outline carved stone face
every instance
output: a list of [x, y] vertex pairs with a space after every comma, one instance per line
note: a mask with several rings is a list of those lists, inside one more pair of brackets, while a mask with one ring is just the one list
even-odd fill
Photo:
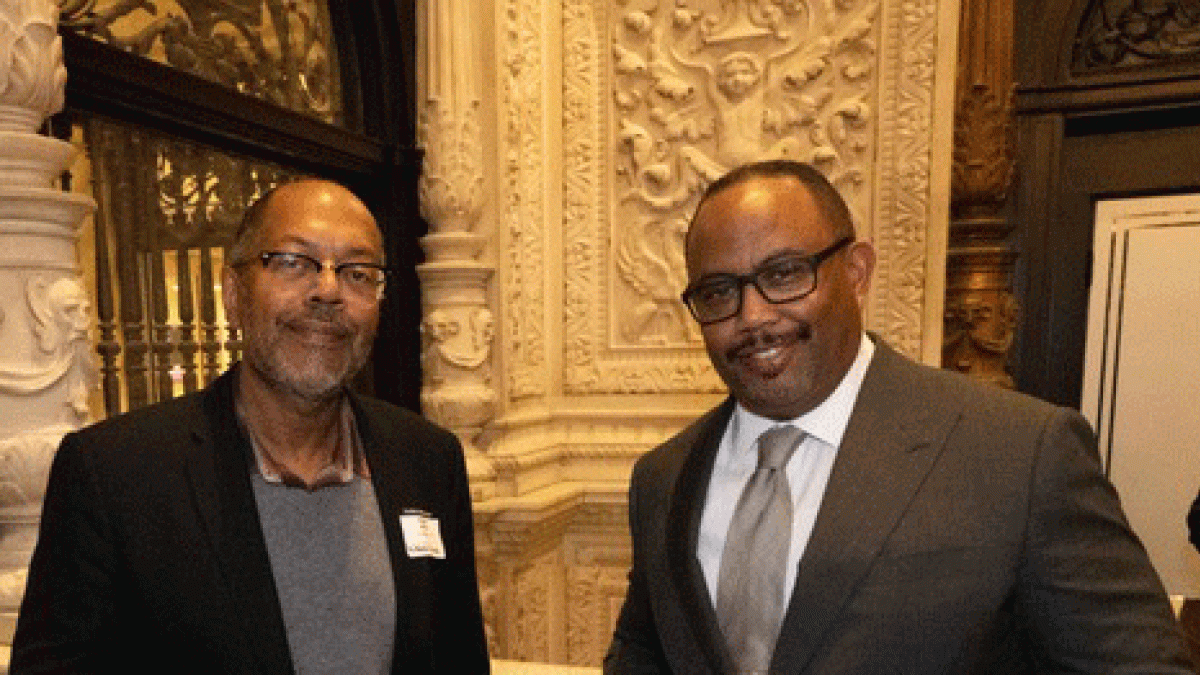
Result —
[[753, 90], [759, 83], [761, 76], [761, 69], [755, 57], [747, 53], [735, 53], [726, 57], [720, 64], [719, 83], [722, 92], [728, 97], [735, 100], [742, 98]]
[[90, 323], [90, 302], [81, 284], [77, 279], [69, 277], [63, 277], [53, 283], [48, 292], [49, 301], [60, 326], [64, 329], [66, 340], [86, 338]]
[[[752, 285], [744, 287], [741, 311], [728, 319], [701, 326], [701, 332], [711, 361], [735, 398], [750, 411], [773, 419], [792, 419], [818, 406], [836, 387], [856, 357], [862, 333], [861, 301], [865, 297], [874, 263], [874, 251], [867, 242], [856, 242], [823, 262], [817, 272], [817, 286], [810, 294], [792, 302], [769, 304]], [[748, 274], [776, 255], [788, 253], [813, 254], [829, 246], [837, 237], [808, 192], [797, 180], [789, 177], [747, 180], [714, 194], [701, 206], [688, 241], [686, 260], [690, 284], [708, 275], [721, 273]]]
[[436, 343], [442, 343], [450, 339], [459, 332], [458, 323], [445, 311], [438, 309], [429, 313], [421, 326], [423, 332], [429, 342]]
[[242, 331], [245, 372], [275, 390], [281, 390], [308, 400], [322, 400], [339, 394], [348, 381], [366, 364], [378, 323], [380, 300], [345, 290], [327, 265], [355, 261], [379, 263], [383, 258], [381, 237], [371, 214], [357, 198], [340, 186], [322, 181], [304, 181], [281, 188], [270, 200], [257, 250], [301, 252], [327, 263], [314, 282], [300, 285], [275, 277], [255, 260], [235, 270], [225, 270], [223, 297], [231, 322]]

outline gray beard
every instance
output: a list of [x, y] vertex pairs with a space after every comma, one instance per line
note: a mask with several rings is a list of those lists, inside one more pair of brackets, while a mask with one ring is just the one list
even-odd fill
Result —
[[259, 373], [263, 380], [299, 398], [316, 403], [327, 401], [340, 395], [353, 377], [364, 367], [369, 356], [370, 342], [367, 336], [361, 336], [352, 343], [350, 354], [341, 368], [324, 367], [320, 360], [309, 355], [297, 359], [287, 358], [279, 349], [272, 349], [270, 345], [247, 341], [243, 348], [243, 358], [249, 366]]

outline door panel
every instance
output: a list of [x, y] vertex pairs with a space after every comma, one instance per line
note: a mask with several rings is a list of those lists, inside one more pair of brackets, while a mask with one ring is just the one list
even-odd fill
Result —
[[1099, 201], [1096, 210], [1093, 284], [1091, 289], [1081, 409], [1097, 429], [1102, 457], [1132, 525], [1145, 544], [1170, 593], [1200, 598], [1200, 556], [1188, 541], [1185, 517], [1200, 484], [1200, 361], [1195, 351], [1200, 342], [1200, 195], [1176, 195]]

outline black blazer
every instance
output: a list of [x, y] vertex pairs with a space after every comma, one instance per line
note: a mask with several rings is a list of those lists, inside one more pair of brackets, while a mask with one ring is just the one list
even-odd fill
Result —
[[[53, 463], [40, 529], [13, 645], [11, 673], [65, 672], [290, 673], [293, 669], [280, 607], [252, 489], [250, 445], [234, 416], [232, 374], [228, 372], [203, 391], [123, 415], [66, 436]], [[455, 437], [403, 409], [371, 398], [351, 397], [386, 535], [395, 583], [397, 614], [392, 673], [487, 673], [489, 668], [475, 570], [470, 499], [462, 451]], [[446, 559], [407, 557], [398, 518], [409, 508], [430, 513], [440, 521]]]
[[[850, 418], [784, 618], [770, 673], [798, 674], [939, 673], [1190, 673], [1189, 659], [1160, 582], [1122, 514], [1114, 489], [1101, 473], [1091, 431], [1078, 413], [912, 363], [876, 340], [877, 349]], [[732, 672], [695, 552], [701, 512], [716, 452], [734, 405], [730, 399], [637, 463], [629, 492], [633, 556], [629, 589], [604, 666], [608, 675], [663, 673], [698, 675]]]

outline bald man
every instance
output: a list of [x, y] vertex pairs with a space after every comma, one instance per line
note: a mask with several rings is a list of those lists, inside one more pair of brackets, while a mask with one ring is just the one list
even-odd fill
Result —
[[387, 280], [381, 234], [368, 208], [342, 185], [307, 178], [270, 190], [247, 211], [228, 254], [222, 290], [227, 316], [243, 337], [243, 360], [200, 392], [136, 411], [66, 436], [53, 463], [37, 546], [14, 640], [11, 672], [382, 673], [487, 673], [488, 663], [475, 571], [470, 501], [463, 454], [454, 436], [399, 408], [349, 392], [348, 382], [367, 362]]

